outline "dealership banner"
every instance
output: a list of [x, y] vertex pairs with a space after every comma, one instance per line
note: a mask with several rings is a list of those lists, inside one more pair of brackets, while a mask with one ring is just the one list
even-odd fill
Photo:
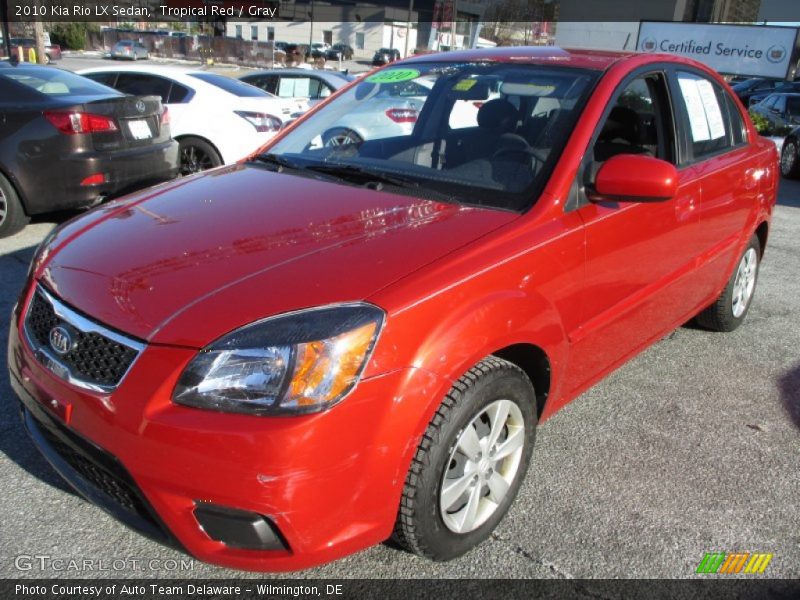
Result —
[[786, 78], [790, 70], [792, 58], [797, 41], [798, 29], [791, 27], [779, 27], [643, 21], [640, 25], [637, 46], [637, 50], [644, 52], [656, 52], [680, 55], [700, 61], [721, 73], [728, 73], [775, 78]]

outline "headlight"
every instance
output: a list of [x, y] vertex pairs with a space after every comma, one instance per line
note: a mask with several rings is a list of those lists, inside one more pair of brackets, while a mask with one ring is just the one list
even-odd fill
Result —
[[222, 411], [263, 415], [308, 413], [326, 409], [344, 398], [357, 382], [373, 348], [384, 319], [383, 311], [369, 304], [349, 304], [300, 311], [263, 320], [241, 328], [223, 337], [201, 351], [184, 370], [173, 393], [173, 401], [183, 405]]

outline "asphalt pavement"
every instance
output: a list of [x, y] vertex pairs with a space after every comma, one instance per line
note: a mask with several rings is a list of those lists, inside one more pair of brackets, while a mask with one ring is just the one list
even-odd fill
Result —
[[[773, 553], [765, 576], [800, 579], [800, 305], [800, 183], [784, 180], [753, 305], [746, 323], [733, 334], [713, 333], [686, 326], [669, 335], [570, 404], [539, 429], [532, 466], [514, 506], [491, 540], [458, 560], [435, 564], [382, 544], [333, 563], [290, 576], [324, 578], [691, 578], [706, 551]], [[133, 532], [71, 492], [29, 442], [19, 421], [17, 405], [2, 367], [0, 385], [0, 577], [241, 577], [247, 574], [192, 561]], [[0, 347], [5, 348], [10, 312], [35, 247], [53, 225], [53, 217], [45, 217], [12, 238], [0, 240]], [[81, 569], [72, 568], [69, 559], [80, 561]]]

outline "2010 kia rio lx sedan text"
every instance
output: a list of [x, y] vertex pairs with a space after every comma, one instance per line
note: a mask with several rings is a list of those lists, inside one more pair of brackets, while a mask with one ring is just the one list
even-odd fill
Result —
[[[698, 63], [666, 56], [506, 48], [422, 56], [371, 73], [321, 104], [248, 161], [178, 180], [101, 207], [57, 228], [41, 245], [14, 313], [8, 350], [11, 377], [29, 433], [44, 455], [75, 488], [129, 525], [212, 563], [253, 570], [297, 569], [328, 561], [394, 536], [407, 549], [436, 560], [453, 559], [487, 538], [508, 510], [528, 468], [537, 425], [616, 367], [693, 316], [711, 330], [732, 331], [747, 315], [775, 201], [777, 154], [773, 144], [760, 138], [723, 80]], [[432, 84], [422, 106], [403, 114], [415, 127], [397, 136], [329, 146], [321, 141], [340, 119], [380, 101], [382, 86], [423, 79]]]

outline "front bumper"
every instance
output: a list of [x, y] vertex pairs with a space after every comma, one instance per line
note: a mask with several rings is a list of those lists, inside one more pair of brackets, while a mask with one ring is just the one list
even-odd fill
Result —
[[[327, 412], [299, 417], [265, 418], [214, 412], [178, 406], [169, 401], [176, 379], [196, 351], [185, 348], [147, 346], [117, 390], [105, 396], [82, 390], [57, 378], [36, 361], [14, 323], [9, 336], [9, 366], [13, 385], [23, 404], [23, 414], [32, 438], [55, 468], [83, 494], [127, 524], [158, 540], [181, 548], [203, 561], [246, 570], [296, 570], [329, 561], [386, 540], [391, 534], [410, 456], [416, 446], [413, 434], [424, 418], [415, 404], [425, 405], [439, 392], [443, 382], [428, 372], [408, 368], [362, 381], [351, 396]], [[284, 545], [273, 549], [244, 549], [213, 540], [200, 525], [195, 511], [201, 503], [264, 515], [276, 528]], [[129, 486], [131, 497], [141, 499], [137, 510], [121, 510], [115, 494], [98, 494], [98, 484], [65, 468], [58, 448], [48, 441], [46, 433], [54, 430], [62, 437], [81, 440], [111, 461], [115, 475]], [[53, 400], [68, 411], [50, 409]]]

